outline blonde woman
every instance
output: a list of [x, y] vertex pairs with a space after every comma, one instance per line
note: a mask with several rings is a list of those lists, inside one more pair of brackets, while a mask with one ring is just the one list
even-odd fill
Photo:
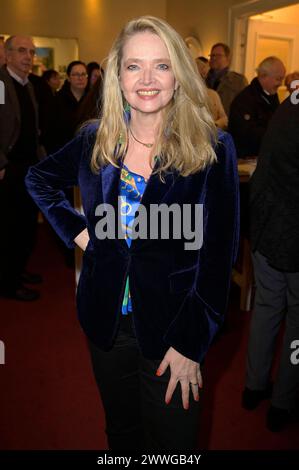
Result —
[[[216, 332], [221, 325], [226, 307], [232, 266], [237, 247], [238, 233], [238, 181], [234, 149], [230, 137], [224, 133], [217, 137], [213, 121], [208, 110], [205, 87], [181, 38], [165, 21], [152, 17], [142, 17], [131, 21], [124, 27], [111, 49], [105, 74], [101, 123], [89, 125], [63, 149], [31, 169], [27, 177], [27, 185], [30, 193], [68, 246], [79, 245], [84, 251], [83, 267], [77, 292], [77, 304], [80, 322], [89, 340], [93, 368], [105, 410], [108, 445], [110, 449], [190, 450], [196, 448], [199, 419], [200, 390], [202, 383], [200, 365]], [[85, 216], [77, 214], [64, 198], [61, 190], [76, 183], [80, 186]]]

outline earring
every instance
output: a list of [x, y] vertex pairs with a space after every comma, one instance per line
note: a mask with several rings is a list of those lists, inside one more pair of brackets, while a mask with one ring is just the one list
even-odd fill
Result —
[[131, 118], [131, 107], [127, 101], [125, 99], [124, 104], [124, 119], [127, 125], [128, 125], [129, 122]]
[[130, 113], [131, 108], [129, 103], [126, 101], [125, 101], [124, 105], [124, 109], [125, 113]]

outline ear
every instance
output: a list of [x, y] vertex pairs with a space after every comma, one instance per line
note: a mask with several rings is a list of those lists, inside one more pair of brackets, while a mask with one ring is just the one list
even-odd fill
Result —
[[174, 91], [176, 91], [177, 90], [179, 86], [179, 83], [176, 79], [175, 82]]

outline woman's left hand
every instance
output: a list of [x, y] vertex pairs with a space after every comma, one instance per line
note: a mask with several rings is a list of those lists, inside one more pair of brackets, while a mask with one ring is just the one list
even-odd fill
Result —
[[194, 400], [199, 401], [199, 392], [198, 387], [202, 388], [202, 378], [199, 364], [184, 356], [171, 347], [170, 347], [159, 366], [156, 374], [159, 376], [163, 375], [169, 365], [171, 375], [165, 397], [166, 404], [169, 404], [178, 382], [180, 382], [181, 387], [183, 407], [187, 410], [189, 407], [189, 399], [190, 387], [192, 392]]

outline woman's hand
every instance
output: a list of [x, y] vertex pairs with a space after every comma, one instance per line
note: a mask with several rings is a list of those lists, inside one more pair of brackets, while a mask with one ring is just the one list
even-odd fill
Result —
[[75, 244], [76, 243], [84, 252], [89, 241], [89, 235], [87, 229], [84, 229], [74, 240]]
[[202, 388], [202, 378], [199, 364], [187, 358], [175, 350], [174, 348], [170, 347], [159, 366], [159, 367], [156, 373], [159, 376], [163, 375], [169, 365], [171, 375], [165, 397], [166, 404], [169, 404], [178, 382], [180, 382], [182, 394], [183, 407], [187, 410], [189, 407], [189, 399], [190, 387], [195, 401], [199, 401], [199, 392], [198, 387]]

